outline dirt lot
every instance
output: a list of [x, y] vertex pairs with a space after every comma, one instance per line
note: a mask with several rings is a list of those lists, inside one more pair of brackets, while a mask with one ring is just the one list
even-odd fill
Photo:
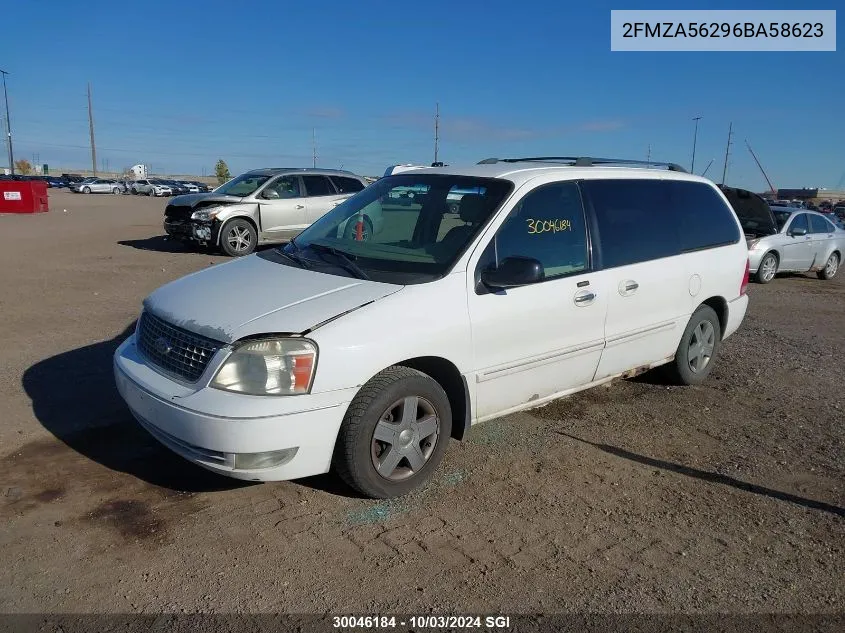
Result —
[[845, 278], [825, 283], [810, 275], [779, 278], [767, 286], [751, 285], [751, 310], [740, 332], [726, 342], [711, 379], [700, 388], [669, 388], [650, 375], [602, 387], [537, 410], [474, 427], [467, 442], [452, 444], [434, 482], [418, 495], [386, 504], [356, 498], [330, 475], [297, 482], [245, 485], [206, 473], [166, 451], [136, 426], [114, 389], [110, 356], [136, 318], [142, 298], [162, 283], [223, 260], [219, 257], [186, 250], [161, 238], [162, 199], [51, 193], [51, 213], [34, 216], [0, 216], [0, 386], [3, 408], [0, 418], [0, 612], [401, 612], [842, 612], [845, 604], [843, 410], [845, 406]]

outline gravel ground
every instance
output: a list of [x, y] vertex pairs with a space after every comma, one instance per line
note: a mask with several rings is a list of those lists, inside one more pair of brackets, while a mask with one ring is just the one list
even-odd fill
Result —
[[161, 237], [162, 199], [51, 193], [51, 212], [34, 216], [0, 216], [0, 311], [3, 335], [0, 350], [0, 393], [4, 405], [0, 430], [0, 612], [365, 612], [842, 613], [844, 598], [843, 392], [845, 281], [794, 275], [750, 288], [751, 308], [742, 329], [725, 343], [711, 378], [700, 388], [667, 387], [651, 374], [591, 390], [542, 408], [475, 426], [466, 442], [453, 442], [431, 486], [408, 498], [386, 503], [359, 499], [333, 477], [254, 485], [216, 477], [174, 456], [137, 427], [115, 391], [109, 357], [134, 323], [142, 298], [162, 283], [224, 260], [219, 256], [187, 251]]

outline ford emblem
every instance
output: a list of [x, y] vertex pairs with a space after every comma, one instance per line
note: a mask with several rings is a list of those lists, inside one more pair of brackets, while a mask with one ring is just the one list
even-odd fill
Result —
[[155, 351], [162, 355], [166, 355], [170, 353], [172, 349], [171, 345], [167, 339], [163, 337], [158, 337], [154, 342], [154, 347]]

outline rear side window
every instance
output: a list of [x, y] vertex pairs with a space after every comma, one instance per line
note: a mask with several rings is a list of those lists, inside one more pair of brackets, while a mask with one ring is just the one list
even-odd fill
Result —
[[603, 267], [609, 268], [667, 257], [678, 254], [680, 242], [677, 218], [672, 217], [670, 202], [670, 187], [666, 186], [664, 181], [652, 180], [587, 180], [582, 182], [582, 189], [589, 200], [595, 212]]
[[594, 208], [597, 221], [597, 229], [603, 266], [609, 268], [673, 256], [685, 252], [717, 247], [738, 242], [741, 238], [740, 230], [732, 211], [713, 188], [703, 183], [668, 180], [587, 180], [582, 182], [582, 188]]
[[703, 183], [680, 181], [671, 181], [671, 198], [672, 213], [679, 221], [680, 248], [682, 252], [711, 248], [735, 243], [740, 240], [741, 235], [732, 211], [712, 187]]
[[364, 189], [364, 185], [356, 179], [347, 177], [337, 176], [332, 176], [330, 179], [340, 193], [354, 193]]
[[336, 193], [333, 187], [326, 176], [308, 175], [302, 176], [305, 187], [307, 196], [313, 197], [318, 196], [335, 195]]
[[809, 215], [810, 223], [810, 232], [819, 234], [824, 233], [829, 233], [834, 231], [834, 226], [823, 217], [816, 215]]

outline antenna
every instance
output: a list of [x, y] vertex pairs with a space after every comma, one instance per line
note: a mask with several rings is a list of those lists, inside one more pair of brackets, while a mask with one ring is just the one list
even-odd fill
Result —
[[766, 180], [771, 192], [775, 194], [777, 193], [777, 191], [771, 182], [747, 140], [745, 139], [746, 146], [754, 159], [758, 167]]
[[435, 124], [434, 152], [434, 163], [438, 163], [439, 141], [439, 102], [436, 103]]
[[701, 176], [704, 177], [709, 170], [712, 165], [714, 161], [714, 159], [711, 159], [704, 171], [702, 172]]
[[690, 173], [694, 173], [695, 155], [696, 150], [697, 134], [700, 119], [703, 117], [698, 116], [693, 118], [695, 122], [694, 140], [693, 141], [692, 157]]
[[91, 87], [89, 82], [87, 86], [88, 92], [88, 107], [89, 123], [90, 139], [92, 163], [92, 169], [93, 175], [97, 175], [96, 151], [92, 105]]
[[725, 158], [723, 170], [722, 180], [721, 184], [724, 185], [728, 166], [728, 161], [732, 135], [732, 121], [729, 125], [729, 130], [728, 139], [725, 152]]

